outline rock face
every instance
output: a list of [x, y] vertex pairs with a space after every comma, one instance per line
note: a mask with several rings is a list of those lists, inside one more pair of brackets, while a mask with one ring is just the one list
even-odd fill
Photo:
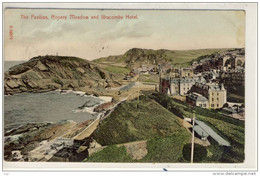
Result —
[[113, 80], [114, 75], [100, 68], [94, 64], [86, 60], [74, 57], [54, 56], [39, 56], [31, 59], [27, 62], [12, 67], [5, 73], [4, 82], [4, 91], [6, 95], [11, 94], [23, 92], [41, 92], [53, 90], [58, 89], [68, 89], [86, 91], [93, 89], [97, 87], [101, 88], [117, 86], [119, 84]]
[[165, 62], [168, 62], [168, 56], [175, 52], [174, 51], [166, 50], [163, 49], [159, 50], [145, 49], [137, 48], [133, 48], [129, 50], [125, 53], [126, 54], [115, 56], [110, 56], [105, 58], [101, 58], [93, 61], [98, 63], [103, 61], [107, 62], [120, 63], [122, 62], [127, 64], [129, 68], [130, 67], [139, 66], [143, 64], [157, 64]]

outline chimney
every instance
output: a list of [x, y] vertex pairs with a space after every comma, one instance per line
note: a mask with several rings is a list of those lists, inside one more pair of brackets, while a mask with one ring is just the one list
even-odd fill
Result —
[[221, 83], [220, 88], [221, 90], [225, 90], [224, 85], [225, 84]]

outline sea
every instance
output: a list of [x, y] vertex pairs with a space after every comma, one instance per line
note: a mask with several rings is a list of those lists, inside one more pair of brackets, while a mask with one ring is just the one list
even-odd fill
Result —
[[[37, 122], [58, 122], [62, 120], [72, 120], [78, 123], [80, 123], [90, 119], [95, 119], [98, 115], [98, 114], [85, 111], [81, 111], [80, 107], [87, 103], [89, 105], [93, 104], [93, 106], [102, 103], [103, 100], [96, 97], [84, 95], [84, 96], [74, 92], [62, 93], [62, 94], [58, 91], [51, 91], [53, 92], [37, 93], [22, 93], [11, 95], [4, 96], [4, 131], [12, 129], [28, 123]], [[7, 64], [5, 60], [5, 71], [7, 69], [6, 65], [11, 66], [16, 65], [12, 62]]]
[[6, 71], [13, 66], [26, 62], [27, 61], [4, 61], [4, 73]]

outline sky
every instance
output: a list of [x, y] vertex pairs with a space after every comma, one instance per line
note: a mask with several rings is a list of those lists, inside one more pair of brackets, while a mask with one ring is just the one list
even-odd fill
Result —
[[[245, 47], [245, 15], [244, 11], [209, 11], [205, 10], [201, 11], [197, 10], [71, 10], [37, 9], [5, 9], [4, 14], [4, 60], [28, 60], [33, 57], [41, 55], [51, 55], [74, 56], [89, 60], [97, 59], [97, 58], [123, 54], [128, 50], [132, 48], [157, 49], [182, 50], [213, 48], [236, 48]], [[101, 15], [112, 16], [122, 15], [124, 19], [100, 19]], [[89, 19], [74, 20], [69, 18], [70, 15], [82, 16], [88, 16]], [[67, 16], [67, 20], [58, 20], [50, 18], [52, 15], [59, 16]], [[35, 19], [31, 19], [31, 15], [38, 16], [47, 16], [50, 20]], [[125, 19], [126, 15], [137, 15], [138, 19]], [[99, 19], [91, 19], [91, 16], [96, 16], [99, 15]], [[28, 19], [22, 19], [21, 15], [28, 16]]]

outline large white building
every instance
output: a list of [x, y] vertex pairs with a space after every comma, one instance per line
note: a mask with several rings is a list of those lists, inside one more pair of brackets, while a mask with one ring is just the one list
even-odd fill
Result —
[[179, 78], [167, 77], [165, 78], [161, 78], [160, 85], [160, 92], [165, 93], [167, 93], [171, 95], [181, 95], [183, 96], [187, 94], [188, 92], [196, 82], [200, 83], [204, 83], [207, 81], [202, 77], [184, 78]]

